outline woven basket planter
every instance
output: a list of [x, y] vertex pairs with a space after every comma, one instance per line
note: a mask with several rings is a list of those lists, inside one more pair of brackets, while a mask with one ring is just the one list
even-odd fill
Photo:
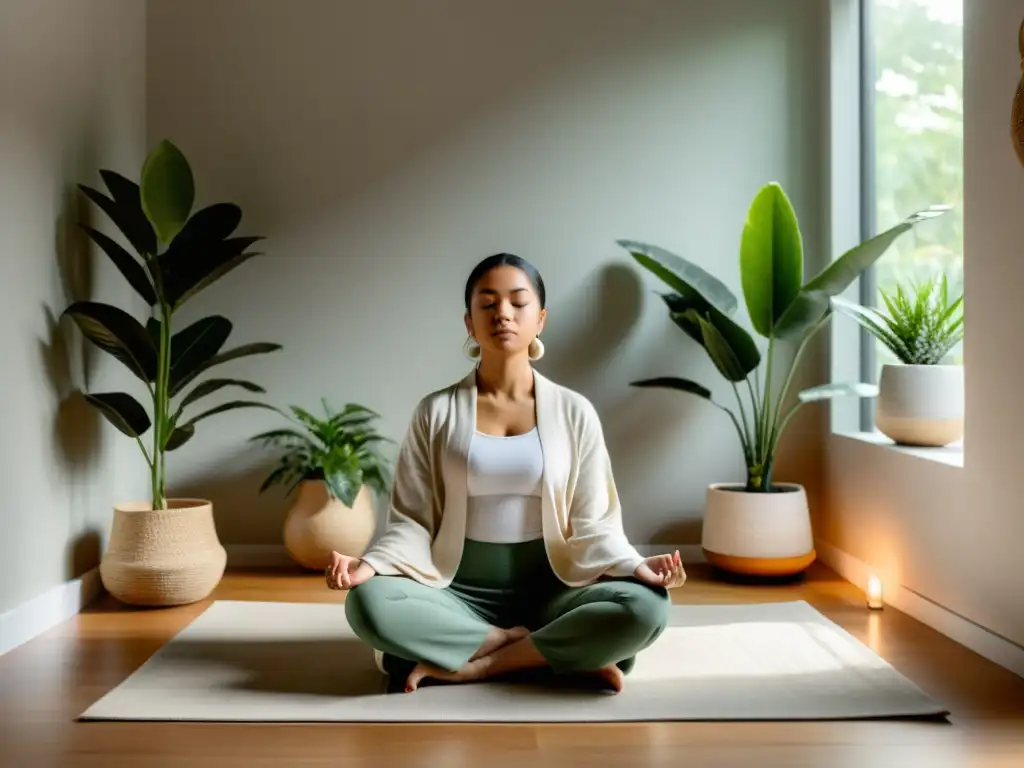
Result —
[[212, 502], [200, 499], [170, 499], [166, 510], [154, 510], [150, 504], [143, 502], [115, 506], [109, 543], [100, 565], [100, 576], [107, 591], [124, 603], [137, 606], [168, 606], [190, 604], [208, 597], [222, 578], [226, 565], [226, 551], [219, 540], [214, 523]]

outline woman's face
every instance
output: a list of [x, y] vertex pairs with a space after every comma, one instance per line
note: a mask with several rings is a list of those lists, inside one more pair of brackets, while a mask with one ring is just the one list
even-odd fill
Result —
[[544, 327], [546, 309], [541, 308], [539, 297], [527, 275], [521, 270], [512, 266], [500, 266], [489, 271], [476, 283], [470, 303], [470, 310], [465, 319], [467, 331], [481, 347], [481, 356], [490, 355], [508, 356], [526, 352], [529, 345]]

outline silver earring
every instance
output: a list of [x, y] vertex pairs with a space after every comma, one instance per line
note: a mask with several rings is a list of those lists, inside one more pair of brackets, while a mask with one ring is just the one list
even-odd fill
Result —
[[545, 355], [545, 348], [543, 342], [536, 336], [530, 343], [528, 349], [528, 355], [530, 360], [539, 360]]
[[480, 347], [473, 338], [472, 336], [467, 336], [463, 346], [463, 351], [466, 357], [474, 361], [480, 357]]

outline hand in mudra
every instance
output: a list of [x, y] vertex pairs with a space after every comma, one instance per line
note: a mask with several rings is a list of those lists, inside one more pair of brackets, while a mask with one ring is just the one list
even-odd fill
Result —
[[686, 574], [681, 562], [679, 552], [677, 549], [673, 554], [657, 555], [648, 558], [636, 568], [634, 574], [640, 581], [653, 586], [661, 586], [669, 589], [681, 586], [686, 582]]
[[328, 587], [333, 590], [348, 590], [363, 583], [376, 574], [372, 566], [358, 558], [343, 555], [337, 552], [332, 552], [330, 563], [325, 570], [326, 582]]

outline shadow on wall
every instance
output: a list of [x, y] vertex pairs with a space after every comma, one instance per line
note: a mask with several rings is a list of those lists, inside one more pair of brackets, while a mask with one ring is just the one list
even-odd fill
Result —
[[99, 464], [102, 440], [101, 430], [105, 425], [99, 413], [86, 401], [78, 387], [78, 382], [88, 383], [95, 363], [95, 349], [80, 338], [71, 321], [60, 321], [61, 313], [69, 303], [93, 298], [95, 283], [95, 267], [92, 255], [78, 226], [78, 222], [86, 222], [86, 210], [74, 187], [65, 191], [62, 211], [55, 224], [55, 265], [60, 280], [62, 305], [56, 308], [43, 303], [46, 336], [38, 340], [40, 363], [48, 381], [55, 404], [52, 441], [55, 449], [55, 459], [61, 466], [69, 491], [68, 523], [73, 533], [67, 544], [68, 578], [77, 578], [99, 564], [102, 551], [102, 533], [86, 523], [90, 512], [88, 491]]
[[87, 386], [95, 361], [95, 348], [82, 340], [71, 322], [60, 320], [61, 313], [72, 302], [92, 299], [94, 293], [95, 281], [95, 267], [92, 255], [77, 227], [78, 222], [88, 223], [87, 212], [72, 188], [65, 192], [63, 209], [55, 225], [56, 236], [55, 243], [56, 267], [62, 290], [62, 305], [56, 308], [43, 304], [48, 337], [39, 341], [41, 362], [58, 405], [54, 424], [55, 442], [66, 470], [76, 474], [91, 468], [95, 462], [100, 436], [100, 415], [81, 395], [78, 385]]
[[69, 578], [77, 578], [99, 565], [102, 555], [102, 535], [98, 529], [90, 528], [71, 539], [68, 543], [66, 555]]
[[[703, 31], [690, 45], [728, 35], [735, 15], [721, 12], [714, 3], [690, 3], [682, 17], [674, 4], [654, 5], [634, 16], [612, 0], [599, 0], [593, 14], [581, 14], [575, 4], [546, 3], [541, 0], [506, 4], [444, 1], [440, 3], [321, 3], [314, 9], [268, 16], [252, 3], [202, 4], [154, 2], [147, 21], [153, 34], [149, 88], [161, 95], [150, 107], [149, 121], [171, 136], [197, 136], [191, 151], [198, 165], [231, 179], [239, 202], [269, 235], [335, 216], [340, 207], [377, 194], [409, 170], [462, 143], [471, 149], [475, 131], [498, 132], [520, 110], [568, 95], [586, 74], [614, 68], [611, 57], [640, 60], [651, 52], [679, 49], [681, 24]], [[250, 124], [255, 129], [230, 135], [189, 127], [199, 112], [213, 125]], [[774, 24], [779, 10], [745, 3], [744, 16], [750, 25]], [[183, 63], [175, 41], [188, 29], [195, 50]], [[279, 49], [286, 39], [300, 55], [274, 58], [260, 55], [265, 49]], [[368, 59], [375, 62], [371, 78], [358, 75]], [[380, 56], [380, 40], [387, 40], [388, 56]], [[530, 56], [522, 55], [523, 40], [529, 40]], [[337, 99], [320, 98], [324, 91], [340, 94]]]
[[561, 303], [555, 315], [553, 307], [548, 323], [549, 333], [542, 334], [546, 349], [545, 357], [537, 363], [537, 369], [553, 380], [592, 399], [598, 408], [599, 393], [594, 376], [614, 355], [639, 320], [643, 305], [643, 286], [638, 273], [621, 263], [612, 263], [600, 268], [569, 301]]

